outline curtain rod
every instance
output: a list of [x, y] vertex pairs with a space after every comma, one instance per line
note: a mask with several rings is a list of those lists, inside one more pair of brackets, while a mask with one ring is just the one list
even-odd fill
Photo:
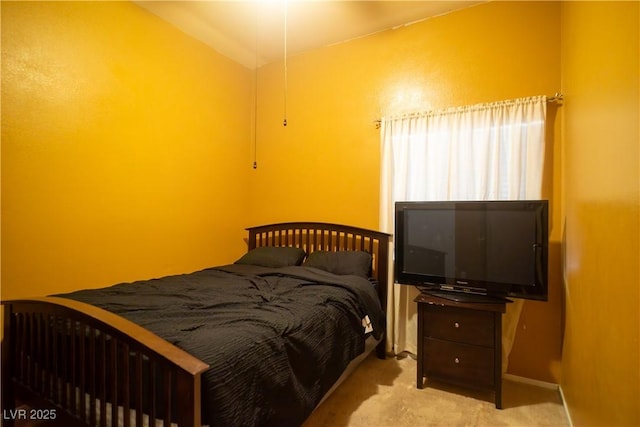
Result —
[[547, 96], [547, 102], [556, 102], [561, 105], [564, 99], [564, 95], [561, 93], [557, 92], [552, 96]]
[[[556, 92], [554, 95], [546, 97], [546, 101], [549, 103], [558, 103], [556, 104], [561, 105], [563, 104], [564, 96], [562, 93]], [[382, 120], [378, 119], [374, 121], [377, 130], [378, 129], [382, 126], [381, 125]]]

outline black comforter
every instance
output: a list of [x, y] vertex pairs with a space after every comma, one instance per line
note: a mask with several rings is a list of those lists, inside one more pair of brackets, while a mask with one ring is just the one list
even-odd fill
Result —
[[166, 340], [185, 350], [211, 366], [203, 375], [203, 420], [211, 425], [238, 426], [267, 425], [300, 425], [341, 374], [350, 361], [363, 351], [365, 338], [361, 320], [367, 314], [371, 320], [375, 336], [379, 338], [384, 328], [384, 317], [374, 288], [368, 280], [355, 276], [338, 276], [310, 267], [269, 268], [234, 264], [188, 274], [113, 286], [108, 288], [78, 291], [60, 296], [92, 304], [122, 316], [150, 330]]

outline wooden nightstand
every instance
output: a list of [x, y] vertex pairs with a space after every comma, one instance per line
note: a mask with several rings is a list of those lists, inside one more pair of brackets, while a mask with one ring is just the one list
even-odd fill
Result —
[[497, 409], [502, 409], [502, 351], [502, 313], [506, 311], [505, 303], [484, 303], [456, 302], [426, 293], [421, 293], [415, 300], [418, 304], [418, 337], [417, 388], [423, 388], [425, 377], [461, 386], [493, 391], [495, 395], [495, 404]]

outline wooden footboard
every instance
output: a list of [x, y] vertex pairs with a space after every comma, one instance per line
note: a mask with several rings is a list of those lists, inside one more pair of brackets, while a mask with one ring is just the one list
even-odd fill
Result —
[[[62, 298], [49, 297], [4, 302], [4, 326], [2, 346], [2, 405], [3, 423], [11, 424], [16, 420], [57, 421], [59, 425], [124, 426], [162, 425], [201, 426], [201, 396], [200, 375], [208, 368], [206, 364], [148, 331], [121, 317], [90, 305]], [[16, 408], [16, 401], [29, 403], [31, 408]]]

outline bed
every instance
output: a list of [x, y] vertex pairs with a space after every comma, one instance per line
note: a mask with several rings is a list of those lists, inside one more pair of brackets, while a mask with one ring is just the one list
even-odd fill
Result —
[[233, 264], [211, 268], [192, 273], [46, 297], [3, 302], [4, 320], [2, 350], [2, 420], [9, 425], [17, 420], [54, 421], [65, 425], [116, 426], [299, 425], [373, 347], [380, 358], [385, 356], [385, 313], [387, 294], [389, 234], [343, 225], [307, 222], [275, 224], [248, 228], [248, 253]]

